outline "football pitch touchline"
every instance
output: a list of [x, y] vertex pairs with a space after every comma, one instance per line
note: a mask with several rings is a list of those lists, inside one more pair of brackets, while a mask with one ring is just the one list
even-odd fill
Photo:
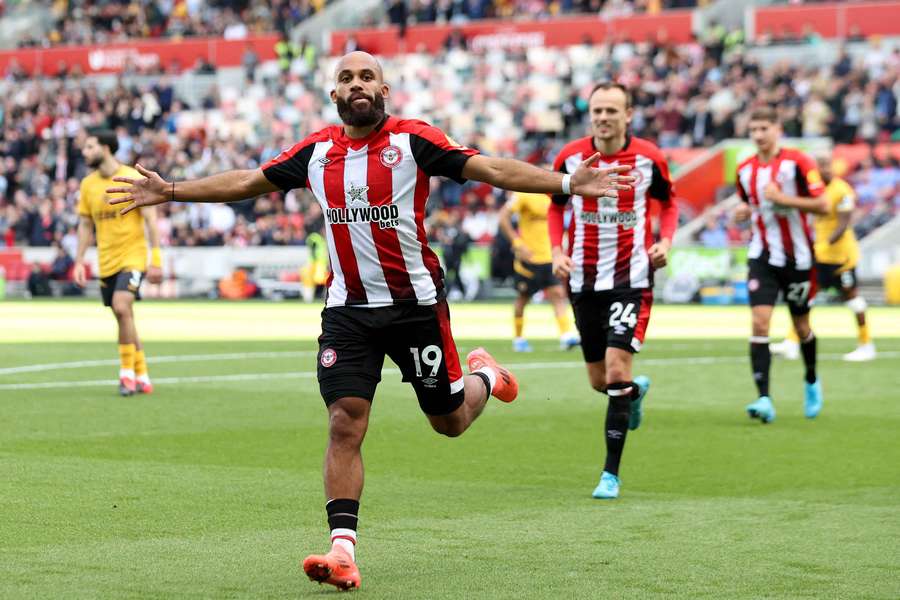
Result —
[[[242, 374], [153, 378], [155, 384], [176, 384], [253, 381], [272, 379], [313, 379], [317, 376], [317, 371], [300, 371], [295, 372], [248, 373]], [[683, 364], [697, 364], [740, 363], [749, 360], [745, 354], [738, 356], [718, 356], [645, 359], [639, 361], [639, 365], [665, 366]], [[117, 384], [117, 380], [86, 380], [82, 381], [0, 384], [0, 390], [20, 390], [83, 387], [105, 387]], [[581, 361], [552, 362], [510, 363], [505, 365], [512, 370], [534, 370], [558, 368], [583, 368], [585, 364]], [[843, 354], [826, 354], [818, 356], [819, 360], [843, 360]], [[882, 352], [877, 355], [879, 359], [900, 357], [900, 352]], [[382, 369], [382, 374], [391, 375], [401, 374], [398, 368]], [[159, 357], [173, 359], [166, 362], [174, 362], [177, 357]], [[261, 354], [279, 355], [273, 352]], [[196, 355], [200, 356], [217, 356], [215, 355]], [[295, 354], [290, 352], [281, 354]]]
[[[154, 356], [147, 359], [148, 363], [194, 362], [236, 360], [263, 358], [301, 357], [317, 355], [317, 351], [279, 351], [274, 352], [225, 353], [219, 354], [173, 355]], [[99, 359], [93, 360], [25, 365], [0, 369], [0, 376], [22, 373], [82, 368], [86, 367], [120, 365], [120, 359]]]

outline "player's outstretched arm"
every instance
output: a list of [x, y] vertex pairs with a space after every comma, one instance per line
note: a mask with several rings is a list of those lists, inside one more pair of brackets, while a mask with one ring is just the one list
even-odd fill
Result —
[[518, 160], [477, 155], [470, 157], [463, 167], [462, 174], [464, 178], [487, 183], [496, 187], [512, 191], [554, 194], [573, 194], [590, 197], [618, 197], [618, 192], [631, 189], [630, 184], [634, 182], [634, 177], [625, 174], [633, 168], [625, 165], [603, 168], [593, 168], [601, 155], [597, 153], [581, 163], [575, 171], [570, 175], [544, 169]]
[[138, 164], [134, 166], [145, 178], [139, 179], [124, 177], [116, 177], [112, 180], [126, 185], [107, 189], [106, 193], [121, 193], [125, 196], [110, 199], [109, 203], [114, 205], [125, 204], [120, 213], [125, 214], [137, 208], [162, 204], [169, 201], [192, 202], [235, 202], [280, 189], [268, 180], [261, 169], [245, 170], [233, 170], [195, 180], [176, 182], [165, 182], [158, 173], [148, 170]]

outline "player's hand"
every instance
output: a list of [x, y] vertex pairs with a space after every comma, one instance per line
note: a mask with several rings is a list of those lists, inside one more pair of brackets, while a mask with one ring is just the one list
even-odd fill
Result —
[[667, 265], [667, 256], [670, 249], [670, 243], [667, 239], [663, 239], [658, 242], [653, 244], [648, 250], [648, 254], [652, 265], [654, 269], [659, 269]]
[[561, 249], [554, 249], [552, 259], [552, 269], [553, 275], [562, 281], [567, 280], [574, 264], [572, 258], [561, 251]]
[[155, 266], [149, 266], [147, 272], [146, 278], [149, 283], [154, 284], [161, 284], [163, 280], [163, 275], [162, 268]]
[[732, 213], [732, 217], [735, 222], [742, 222], [747, 220], [751, 218], [752, 213], [752, 209], [748, 203], [742, 201], [739, 205], [734, 208]]
[[777, 204], [781, 204], [784, 197], [779, 186], [775, 183], [770, 181], [764, 188], [763, 193], [765, 198], [771, 202]]
[[170, 200], [172, 196], [172, 184], [163, 180], [158, 173], [146, 169], [137, 163], [134, 168], [145, 178], [139, 179], [124, 177], [114, 177], [113, 181], [129, 185], [109, 188], [105, 191], [110, 194], [124, 194], [126, 195], [110, 199], [108, 203], [112, 205], [128, 204], [119, 212], [123, 215], [133, 210], [146, 206], [151, 206], [161, 204]]
[[87, 283], [85, 265], [79, 261], [74, 264], [73, 273], [73, 278], [75, 283], [80, 287], [85, 287]]
[[611, 167], [595, 168], [591, 165], [596, 163], [602, 155], [598, 152], [581, 163], [572, 175], [570, 182], [571, 193], [585, 197], [601, 197], [618, 198], [618, 192], [632, 189], [631, 183], [635, 182], [635, 177], [626, 174], [633, 168], [627, 165], [620, 165]]

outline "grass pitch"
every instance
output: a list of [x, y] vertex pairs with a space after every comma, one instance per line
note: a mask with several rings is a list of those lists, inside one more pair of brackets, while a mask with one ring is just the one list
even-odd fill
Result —
[[[747, 310], [655, 307], [646, 350], [637, 358], [637, 369], [653, 378], [642, 429], [629, 435], [622, 468], [623, 493], [619, 501], [601, 502], [589, 497], [602, 467], [604, 398], [589, 389], [579, 354], [559, 352], [552, 340], [538, 340], [533, 355], [512, 355], [508, 341], [469, 338], [503, 334], [509, 322], [507, 306], [457, 306], [452, 309], [457, 340], [464, 349], [483, 343], [518, 372], [522, 396], [511, 406], [492, 400], [481, 419], [459, 440], [434, 434], [388, 360], [364, 450], [368, 478], [361, 508], [359, 558], [365, 598], [898, 598], [900, 588], [900, 391], [897, 387], [900, 339], [883, 337], [898, 328], [898, 311], [873, 311], [880, 360], [854, 365], [838, 360], [852, 346], [850, 322], [845, 309], [816, 310], [826, 407], [815, 422], [802, 418], [802, 364], [774, 360], [772, 391], [779, 419], [769, 427], [748, 420], [741, 407], [754, 397], [746, 350]], [[337, 592], [308, 582], [297, 565], [305, 555], [328, 547], [320, 475], [327, 423], [315, 380], [315, 349], [316, 309], [285, 304], [144, 304], [138, 314], [158, 390], [152, 397], [117, 398], [115, 344], [97, 339], [113, 330], [110, 316], [93, 303], [0, 303], [0, 598], [257, 598], [326, 597]], [[548, 307], [533, 307], [525, 327], [540, 336], [553, 334]]]

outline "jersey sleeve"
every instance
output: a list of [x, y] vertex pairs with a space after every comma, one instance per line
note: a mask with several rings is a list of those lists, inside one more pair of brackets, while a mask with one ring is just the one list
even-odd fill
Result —
[[835, 207], [836, 212], [843, 213], [852, 212], [856, 206], [855, 193], [849, 184], [844, 183], [841, 187], [840, 191], [841, 195], [837, 201]]
[[659, 155], [654, 157], [652, 169], [652, 178], [648, 193], [650, 197], [662, 202], [668, 202], [672, 200], [674, 196], [674, 185], [671, 179], [667, 162], [664, 156], [660, 151]]
[[522, 197], [520, 193], [512, 192], [507, 202], [510, 211], [517, 214], [521, 214], [524, 205]]
[[414, 159], [419, 167], [429, 176], [441, 176], [449, 178], [461, 184], [467, 181], [462, 175], [463, 168], [469, 158], [478, 154], [478, 151], [461, 145], [448, 136], [440, 129], [422, 122], [411, 122], [410, 132], [410, 144]]
[[82, 180], [80, 185], [77, 211], [80, 216], [91, 218], [92, 216], [88, 199], [87, 186], [85, 180]]
[[799, 195], [806, 197], [820, 197], [824, 192], [825, 188], [823, 180], [819, 171], [813, 159], [804, 153], [798, 153], [797, 162], [797, 173], [796, 177]]
[[[568, 170], [566, 165], [566, 161], [568, 157], [568, 153], [564, 151], [559, 153], [553, 163], [553, 170], [564, 174], [568, 174]], [[552, 204], [565, 205], [569, 202], [571, 195], [561, 193], [557, 194], [551, 195]]]
[[286, 191], [296, 188], [307, 187], [308, 173], [308, 165], [314, 149], [315, 144], [308, 140], [304, 140], [279, 154], [261, 167], [264, 175], [271, 183]]

